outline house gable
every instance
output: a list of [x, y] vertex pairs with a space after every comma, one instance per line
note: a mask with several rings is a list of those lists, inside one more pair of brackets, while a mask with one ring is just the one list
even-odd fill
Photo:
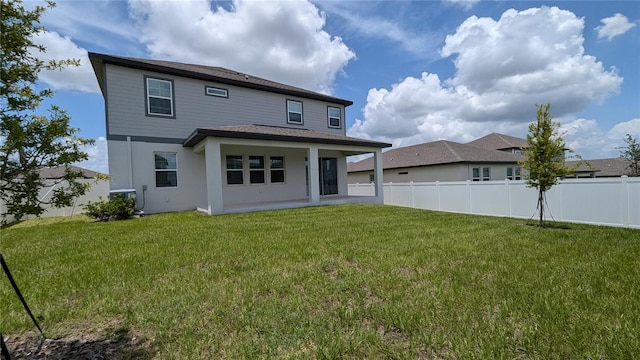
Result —
[[[104, 80], [104, 88], [107, 117], [107, 139], [123, 140], [128, 136], [144, 141], [156, 141], [180, 143], [198, 128], [256, 124], [306, 129], [345, 135], [344, 108], [349, 102], [327, 102], [330, 100], [341, 101], [336, 98], [326, 97], [322, 100], [289, 95], [233, 85], [134, 69], [106, 63], [103, 68], [108, 75]], [[170, 82], [173, 93], [172, 103], [173, 109], [171, 116], [149, 115], [147, 85], [148, 79], [157, 79]], [[288, 99], [302, 103], [304, 121], [300, 124], [289, 122], [287, 103]], [[339, 127], [330, 126], [329, 120], [328, 107], [340, 109], [343, 125]], [[208, 95], [205, 90], [209, 88], [226, 89], [226, 97]]]

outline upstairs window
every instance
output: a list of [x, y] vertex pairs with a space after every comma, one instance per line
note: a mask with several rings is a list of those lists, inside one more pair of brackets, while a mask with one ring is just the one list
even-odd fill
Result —
[[173, 91], [173, 82], [169, 80], [165, 80], [147, 77], [146, 82], [147, 108], [147, 114], [157, 116], [174, 117]]
[[303, 109], [302, 102], [298, 101], [291, 100], [287, 100], [287, 113], [288, 111], [287, 119], [288, 123], [303, 124]]
[[228, 91], [227, 89], [219, 88], [209, 86], [205, 86], [205, 91], [206, 95], [218, 97], [228, 98]]
[[328, 126], [331, 128], [341, 128], [341, 109], [336, 107], [328, 107]]
[[177, 157], [176, 153], [154, 153], [155, 161], [155, 170], [156, 186], [157, 188], [170, 187], [177, 187]]

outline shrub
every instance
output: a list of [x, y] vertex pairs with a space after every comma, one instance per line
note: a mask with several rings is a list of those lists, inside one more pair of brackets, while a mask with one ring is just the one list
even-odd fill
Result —
[[127, 198], [120, 194], [119, 194], [107, 201], [102, 200], [102, 197], [99, 197], [99, 201], [93, 202], [88, 202], [83, 208], [86, 215], [92, 218], [94, 218], [100, 221], [119, 220], [128, 219], [134, 215], [135, 207], [135, 199], [131, 198]]

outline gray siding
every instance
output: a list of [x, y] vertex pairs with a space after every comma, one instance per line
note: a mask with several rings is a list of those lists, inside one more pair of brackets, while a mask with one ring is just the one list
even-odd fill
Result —
[[[344, 107], [342, 105], [302, 98], [297, 98], [279, 94], [179, 77], [127, 68], [106, 63], [107, 109], [108, 117], [107, 121], [108, 136], [117, 135], [184, 139], [197, 128], [220, 126], [255, 124], [309, 129], [345, 135]], [[156, 77], [173, 81], [175, 97], [175, 118], [167, 118], [145, 115], [145, 84], [144, 76]], [[304, 125], [287, 124], [286, 99], [303, 101]], [[342, 129], [329, 128], [327, 118], [327, 105], [342, 108]], [[228, 89], [228, 99], [205, 95], [205, 85]]]

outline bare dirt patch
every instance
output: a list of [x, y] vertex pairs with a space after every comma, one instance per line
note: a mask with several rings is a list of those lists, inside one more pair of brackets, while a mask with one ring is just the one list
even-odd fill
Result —
[[142, 360], [152, 358], [153, 351], [148, 341], [132, 330], [122, 327], [97, 330], [77, 325], [73, 327], [73, 334], [54, 339], [43, 339], [39, 333], [30, 332], [18, 335], [5, 335], [4, 339], [12, 360], [20, 359], [31, 360], [41, 359], [54, 360], [63, 359], [112, 360], [131, 359]]

